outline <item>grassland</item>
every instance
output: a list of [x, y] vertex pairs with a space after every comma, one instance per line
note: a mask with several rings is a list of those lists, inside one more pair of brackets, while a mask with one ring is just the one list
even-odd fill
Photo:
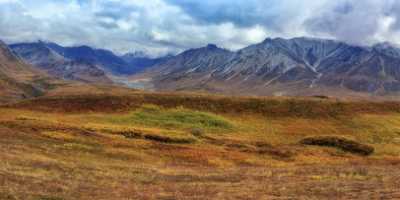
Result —
[[[45, 97], [0, 107], [0, 199], [156, 199], [400, 199], [400, 193], [400, 114], [400, 102], [347, 102], [329, 99], [253, 98], [236, 98], [200, 95], [157, 94], [137, 92], [129, 95], [90, 95]], [[376, 150], [369, 156], [362, 156], [336, 148], [303, 145], [299, 142], [305, 138], [314, 136], [338, 136], [371, 146]]]

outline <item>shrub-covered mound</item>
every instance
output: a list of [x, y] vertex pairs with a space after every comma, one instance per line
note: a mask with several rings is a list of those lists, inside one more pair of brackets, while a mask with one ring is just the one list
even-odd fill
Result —
[[374, 152], [374, 148], [371, 146], [364, 144], [362, 144], [358, 142], [344, 138], [335, 136], [319, 136], [315, 137], [312, 137], [306, 138], [300, 141], [301, 144], [308, 145], [324, 146], [338, 148], [344, 151], [345, 151], [366, 156], [370, 155]]

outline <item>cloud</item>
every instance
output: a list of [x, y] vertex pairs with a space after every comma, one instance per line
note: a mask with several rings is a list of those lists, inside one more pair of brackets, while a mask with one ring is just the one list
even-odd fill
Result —
[[323, 37], [333, 38], [354, 43], [368, 44], [386, 40], [396, 43], [400, 43], [400, 2], [396, 0], [340, 0], [336, 1], [324, 0], [239, 0], [233, 1], [227, 0], [100, 0], [0, 0], [0, 38], [9, 43], [13, 42], [32, 41], [40, 39], [53, 41], [65, 45], [88, 45], [100, 48], [107, 48], [122, 53], [135, 50], [143, 50], [156, 55], [179, 52], [188, 48], [200, 47], [209, 43], [214, 43], [225, 48], [238, 49], [261, 41], [268, 37], [283, 37], [287, 38], [300, 36]]
[[386, 39], [396, 43], [400, 42], [397, 40], [393, 40], [393, 36], [398, 35], [397, 31], [400, 27], [400, 5], [398, 1], [392, 0], [365, 0], [361, 1], [357, 0], [339, 0], [330, 4], [330, 9], [324, 9], [317, 13], [306, 21], [304, 24], [309, 34], [318, 35], [324, 35], [348, 42], [359, 44], [370, 44]]

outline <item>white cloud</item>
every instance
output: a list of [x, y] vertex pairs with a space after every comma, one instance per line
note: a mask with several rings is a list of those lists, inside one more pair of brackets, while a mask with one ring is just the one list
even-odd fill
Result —
[[201, 1], [195, 0], [39, 0], [0, 0], [0, 38], [9, 42], [33, 41], [40, 39], [53, 41], [65, 45], [89, 45], [100, 48], [107, 48], [121, 53], [134, 50], [144, 50], [155, 55], [181, 51], [185, 49], [199, 47], [210, 43], [214, 43], [222, 47], [232, 49], [238, 49], [263, 40], [267, 37], [281, 37], [314, 36], [334, 38], [357, 43], [369, 43], [386, 40], [396, 43], [400, 43], [399, 35], [400, 25], [400, 4], [398, 0], [340, 0], [336, 1], [324, 0], [268, 0], [205, 0]]

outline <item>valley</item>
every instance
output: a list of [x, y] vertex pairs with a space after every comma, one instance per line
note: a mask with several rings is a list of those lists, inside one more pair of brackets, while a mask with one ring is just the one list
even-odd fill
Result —
[[235, 51], [224, 49], [212, 44], [203, 47], [186, 50], [175, 56], [169, 55], [162, 57], [150, 57], [143, 53], [129, 53], [119, 56], [108, 50], [82, 46], [63, 47], [55, 43], [39, 41], [35, 43], [22, 43], [10, 45], [11, 50], [26, 63], [63, 80], [106, 85], [116, 84], [130, 88], [170, 92], [193, 92], [248, 96], [315, 96], [321, 95], [342, 98], [365, 99], [383, 99], [390, 100], [399, 95], [400, 74], [397, 66], [400, 62], [400, 49], [389, 43], [379, 43], [370, 47], [352, 45], [340, 41], [301, 37], [292, 39], [274, 38], [268, 38], [261, 42]]
[[128, 76], [109, 76], [113, 82], [122, 86], [133, 89], [137, 89], [149, 91], [153, 90], [153, 84], [151, 83], [151, 79], [141, 78], [132, 78]]
[[[95, 62], [68, 57], [53, 44], [17, 44], [12, 50], [3, 44], [0, 54], [0, 138], [0, 199], [14, 200], [23, 199], [31, 200], [110, 199], [360, 199], [372, 198], [381, 199], [400, 199], [399, 185], [400, 147], [400, 105], [396, 93], [379, 94], [328, 86], [321, 87], [320, 82], [326, 80], [326, 73], [306, 65], [301, 70], [292, 63], [293, 69], [276, 77], [268, 75], [271, 71], [265, 71], [267, 79], [252, 78], [250, 65], [245, 79], [241, 80], [234, 73], [233, 67], [227, 65], [221, 68], [215, 63], [238, 62], [235, 54], [212, 45], [199, 49], [190, 50], [174, 57], [170, 57], [139, 73], [131, 75], [115, 73], [104, 68], [99, 59]], [[79, 50], [93, 52], [89, 47], [83, 47]], [[394, 83], [397, 72], [392, 72]], [[250, 86], [244, 83], [255, 81]], [[268, 98], [259, 96], [271, 94]]]

